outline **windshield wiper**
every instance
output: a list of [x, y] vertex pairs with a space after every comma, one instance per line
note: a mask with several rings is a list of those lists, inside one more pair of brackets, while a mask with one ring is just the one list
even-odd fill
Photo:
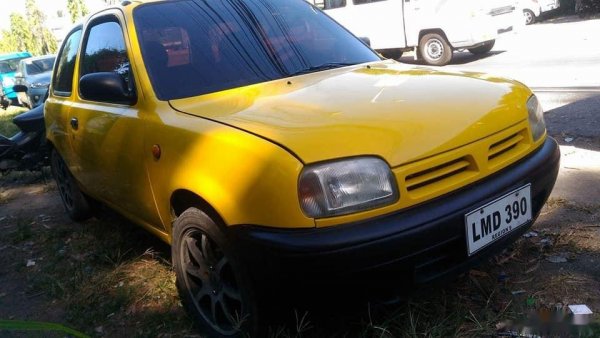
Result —
[[320, 65], [314, 66], [309, 67], [289, 74], [289, 76], [295, 76], [325, 70], [349, 66], [357, 64], [355, 63], [332, 62], [331, 62], [329, 63], [325, 63]]

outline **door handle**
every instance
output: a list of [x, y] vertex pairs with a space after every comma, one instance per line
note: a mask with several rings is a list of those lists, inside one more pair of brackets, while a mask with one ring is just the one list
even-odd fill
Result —
[[72, 129], [77, 130], [78, 128], [78, 120], [77, 118], [73, 118], [70, 120], [70, 124], [72, 128]]

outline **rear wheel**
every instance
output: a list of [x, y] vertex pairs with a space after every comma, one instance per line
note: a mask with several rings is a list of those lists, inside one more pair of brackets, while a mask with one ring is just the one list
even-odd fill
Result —
[[257, 308], [250, 279], [233, 248], [222, 231], [209, 216], [195, 208], [189, 208], [178, 217], [174, 224], [173, 232], [172, 257], [176, 277], [176, 282], [182, 302], [188, 311], [195, 319], [201, 331], [210, 337], [239, 337], [247, 334], [254, 335], [257, 329]]
[[388, 49], [386, 50], [382, 50], [381, 53], [383, 56], [389, 59], [393, 59], [396, 60], [401, 58], [403, 54], [403, 51], [399, 49]]
[[435, 33], [430, 33], [424, 35], [420, 40], [419, 47], [418, 47], [420, 55], [425, 62], [430, 65], [438, 66], [442, 66], [447, 64], [451, 61], [453, 52], [451, 47], [444, 37], [439, 34]]
[[70, 172], [66, 164], [55, 149], [53, 149], [51, 155], [51, 169], [57, 185], [65, 210], [71, 219], [75, 221], [84, 221], [92, 216], [92, 211], [88, 202], [84, 194], [80, 190], [74, 178]]
[[494, 46], [495, 42], [495, 40], [491, 40], [485, 42], [481, 45], [477, 47], [468, 49], [472, 54], [478, 55], [487, 53], [491, 51]]

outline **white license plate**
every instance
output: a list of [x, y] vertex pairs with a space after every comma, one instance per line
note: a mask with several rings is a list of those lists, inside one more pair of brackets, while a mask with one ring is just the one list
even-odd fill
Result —
[[465, 215], [465, 222], [467, 239], [468, 255], [471, 255], [495, 241], [501, 238], [532, 219], [531, 212], [531, 185], [528, 184], [501, 197]]

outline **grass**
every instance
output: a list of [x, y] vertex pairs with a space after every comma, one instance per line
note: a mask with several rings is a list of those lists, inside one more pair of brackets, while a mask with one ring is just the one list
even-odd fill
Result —
[[10, 106], [5, 110], [0, 109], [0, 135], [3, 135], [7, 137], [13, 136], [19, 129], [12, 123], [12, 119], [17, 115], [27, 110], [28, 109], [12, 106]]
[[[45, 227], [35, 214], [18, 215], [8, 223], [0, 221], [0, 247], [9, 244], [3, 251], [0, 263], [24, 275], [27, 285], [26, 294], [46, 298], [48, 309], [64, 309], [61, 324], [90, 336], [123, 337], [197, 337], [193, 323], [180, 304], [170, 263], [169, 247], [142, 230], [111, 214], [79, 224], [69, 222], [60, 210], [54, 210], [51, 226]], [[268, 331], [268, 338], [355, 337], [497, 337], [516, 328], [522, 328], [537, 309], [548, 307], [566, 297], [579, 301], [572, 289], [584, 289], [580, 294], [593, 299], [596, 289], [593, 281], [577, 275], [565, 274], [547, 277], [535, 266], [544, 253], [532, 244], [533, 238], [521, 241], [498, 257], [445, 286], [414, 292], [410, 299], [395, 305], [372, 303], [358, 303], [353, 309], [327, 304], [327, 309], [309, 308], [298, 309], [282, 308], [277, 310], [285, 314], [286, 320], [273, 323]], [[593, 322], [586, 328], [573, 328], [579, 337], [595, 337], [600, 331], [600, 318], [596, 315]], [[562, 201], [550, 201], [550, 207], [561, 208], [568, 206]], [[22, 181], [35, 181], [31, 176], [15, 174]], [[36, 266], [25, 267], [25, 261], [35, 257]], [[56, 196], [57, 192], [41, 188], [40, 193]], [[518, 289], [524, 293], [512, 294]], [[505, 281], [500, 275], [509, 276]], [[45, 215], [53, 212], [44, 210]]]
[[84, 338], [89, 337], [84, 334], [59, 324], [43, 322], [26, 321], [6, 320], [0, 320], [0, 330], [8, 330], [31, 331], [39, 331], [43, 332], [54, 331], [65, 333], [78, 338]]

